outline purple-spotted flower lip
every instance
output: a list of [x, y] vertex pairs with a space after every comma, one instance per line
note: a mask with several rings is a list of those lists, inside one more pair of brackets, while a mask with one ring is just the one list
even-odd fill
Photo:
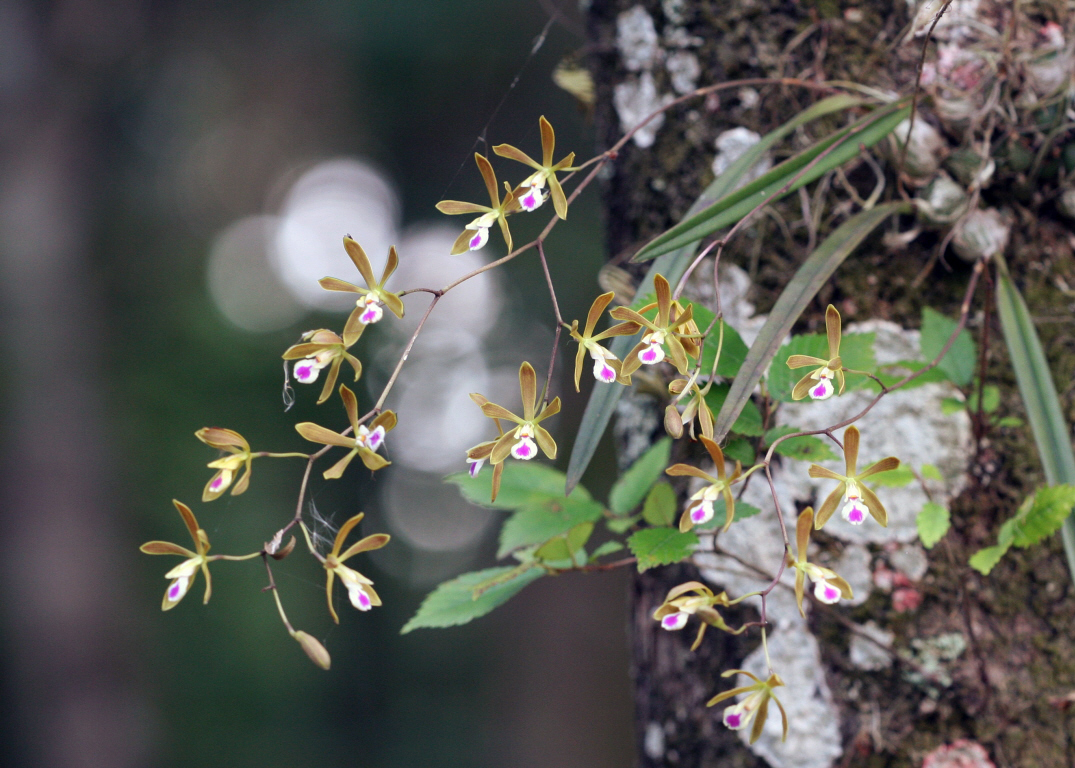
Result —
[[701, 525], [707, 523], [713, 518], [714, 514], [713, 502], [708, 499], [702, 499], [688, 508], [691, 522], [695, 525]]
[[716, 695], [707, 702], [707, 706], [713, 706], [732, 697], [743, 696], [739, 702], [725, 707], [722, 720], [725, 726], [733, 730], [740, 730], [753, 723], [749, 738], [749, 744], [755, 743], [760, 736], [768, 716], [770, 703], [775, 703], [781, 715], [783, 736], [786, 740], [788, 726], [786, 712], [774, 693], [774, 689], [785, 684], [774, 672], [764, 681], [746, 670], [733, 669], [723, 672], [721, 677], [728, 677], [732, 675], [742, 675], [750, 679], [751, 684], [740, 686]]
[[752, 720], [757, 711], [757, 707], [760, 702], [761, 692], [754, 692], [738, 703], [725, 708], [723, 715], [723, 721], [725, 726], [733, 730], [739, 730], [747, 726]]
[[383, 312], [378, 297], [372, 293], [368, 293], [356, 302], [359, 307], [363, 307], [361, 314], [359, 316], [359, 322], [366, 325], [378, 322], [383, 317]]
[[[469, 250], [474, 251], [480, 250], [487, 244], [489, 237], [489, 227], [476, 227], [472, 236], [468, 239], [467, 244]], [[468, 225], [467, 229], [471, 229]]]
[[661, 627], [666, 630], [671, 631], [681, 630], [686, 626], [689, 616], [688, 612], [682, 611], [664, 616], [661, 620]]
[[814, 593], [816, 598], [823, 603], [828, 604], [835, 604], [839, 602], [841, 598], [841, 592], [836, 586], [823, 579], [821, 579], [815, 582]]
[[542, 190], [544, 183], [544, 176], [540, 174], [535, 174], [529, 183], [525, 182], [520, 186], [528, 189], [522, 195], [517, 198], [520, 206], [524, 211], [531, 212], [535, 211], [542, 205], [545, 200]]
[[596, 380], [603, 383], [609, 384], [615, 382], [617, 378], [616, 370], [610, 365], [604, 357], [600, 356], [594, 356], [594, 362], [593, 373]]
[[827, 399], [833, 395], [835, 390], [829, 377], [820, 377], [817, 384], [810, 387], [809, 392], [810, 397], [815, 400], [823, 400]]
[[533, 438], [535, 434], [535, 429], [533, 424], [529, 422], [525, 422], [515, 431], [516, 442], [512, 447], [510, 452], [512, 457], [521, 460], [529, 460], [533, 458], [537, 455], [538, 447]]
[[844, 520], [854, 525], [861, 525], [865, 520], [868, 509], [866, 505], [858, 498], [854, 498], [847, 501], [841, 509], [841, 514]]
[[472, 478], [476, 477], [485, 463], [485, 459], [473, 459], [468, 457], [466, 460], [469, 466], [468, 469], [469, 474]]

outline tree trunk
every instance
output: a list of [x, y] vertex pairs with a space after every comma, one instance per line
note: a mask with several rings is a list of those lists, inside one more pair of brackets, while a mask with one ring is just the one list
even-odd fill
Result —
[[[965, 453], [969, 481], [951, 502], [952, 530], [929, 554], [926, 575], [896, 573], [896, 590], [883, 579], [894, 547], [870, 549], [875, 588], [864, 604], [809, 613], [808, 630], [820, 647], [819, 691], [836, 719], [830, 744], [797, 756], [752, 752], [721, 723], [721, 707], [706, 708], [705, 701], [735, 683], [719, 673], [739, 667], [760, 642], [756, 629], [736, 638], [712, 629], [697, 652], [689, 651], [693, 632], [662, 632], [650, 616], [672, 586], [701, 576], [693, 563], [656, 569], [635, 577], [632, 639], [639, 765], [648, 766], [918, 765], [933, 752], [932, 766], [953, 765], [959, 749], [972, 766], [1075, 766], [1075, 727], [1070, 696], [1075, 688], [1075, 643], [1070, 639], [1075, 600], [1057, 536], [1037, 547], [1012, 553], [986, 578], [967, 567], [969, 555], [996, 541], [996, 530], [1043, 478], [1029, 427], [993, 428], [972, 414], [973, 449]], [[890, 91], [912, 93], [924, 36], [904, 37], [910, 20], [905, 5], [866, 1], [855, 8], [752, 0], [737, 3], [593, 0], [589, 10], [598, 135], [606, 148], [660, 102], [696, 87], [742, 78], [793, 77], [816, 82], [846, 80]], [[715, 137], [741, 125], [763, 135], [821, 97], [814, 90], [769, 85], [721, 92], [673, 107], [656, 130], [627, 145], [614, 162], [606, 187], [610, 254], [622, 257], [678, 220], [711, 180]], [[1070, 319], [1074, 240], [1052, 200], [1064, 177], [1062, 166], [1050, 181], [1002, 160], [992, 185], [982, 191], [979, 206], [1000, 208], [1012, 226], [1005, 255], [1037, 319], [1069, 423], [1074, 415], [1075, 344]], [[846, 262], [807, 310], [801, 325], [815, 332], [830, 301], [840, 307], [845, 323], [878, 318], [917, 328], [923, 305], [955, 316], [970, 274], [969, 263], [935, 258], [947, 229], [928, 230], [894, 253], [876, 238]], [[765, 312], [815, 241], [844, 219], [824, 211], [820, 233], [794, 224], [803, 219], [802, 199], [792, 195], [734, 239], [722, 258], [745, 269], [751, 278], [750, 300]], [[1025, 416], [1001, 339], [988, 270], [969, 327], [983, 349], [984, 380], [1002, 389], [1000, 413]], [[1071, 30], [1071, 9], [1034, 6], [1035, 15], [1011, 19], [1009, 9], [981, 4], [976, 23], [990, 26], [1016, 50], [1032, 49], [1050, 34], [1046, 21]], [[624, 464], [661, 433], [664, 402], [636, 391], [625, 396], [618, 434]], [[935, 115], [944, 105], [925, 103], [918, 119], [939, 124], [949, 152], [987, 140], [996, 158], [1011, 129], [996, 110], [962, 134]], [[871, 671], [852, 661], [850, 627], [869, 621], [894, 637], [885, 668]], [[874, 184], [873, 171], [860, 164], [846, 178], [866, 198]], [[1032, 82], [1025, 69], [1018, 78], [1010, 72], [997, 93], [1010, 94]], [[733, 626], [759, 617], [752, 607], [725, 616]], [[897, 196], [892, 161], [886, 169], [888, 198]], [[949, 653], [932, 650], [949, 641], [966, 646]], [[822, 536], [822, 549], [840, 551], [840, 543]], [[938, 60], [935, 42], [928, 50], [927, 63]], [[925, 183], [909, 181], [912, 196]], [[966, 738], [947, 753], [940, 747]]]

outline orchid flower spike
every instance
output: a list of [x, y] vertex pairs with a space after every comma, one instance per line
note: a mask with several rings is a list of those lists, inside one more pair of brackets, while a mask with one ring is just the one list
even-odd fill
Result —
[[[621, 368], [622, 375], [629, 376], [643, 364], [650, 365], [661, 363], [667, 357], [681, 374], [687, 375], [688, 357], [697, 358], [699, 346], [695, 340], [700, 334], [692, 318], [693, 307], [688, 306], [685, 312], [678, 302], [672, 300], [670, 284], [661, 274], [654, 277], [656, 301], [636, 311], [626, 307], [616, 307], [609, 312], [614, 319], [632, 322], [649, 331], [624, 359]], [[641, 314], [657, 308], [656, 317], [652, 321]]]
[[561, 405], [558, 396], [537, 414], [537, 381], [534, 369], [528, 362], [523, 362], [519, 371], [519, 377], [523, 414], [522, 418], [503, 407], [488, 401], [483, 397], [470, 395], [477, 402], [480, 397], [484, 402], [481, 406], [483, 414], [490, 418], [513, 422], [519, 426], [508, 430], [497, 440], [488, 457], [493, 466], [501, 464], [509, 455], [516, 459], [527, 460], [535, 458], [539, 447], [549, 459], [556, 459], [557, 447], [552, 435], [539, 423], [559, 412]]
[[392, 430], [397, 422], [396, 414], [390, 410], [382, 412], [368, 425], [358, 423], [357, 399], [351, 390], [341, 384], [340, 395], [353, 431], [351, 436], [339, 434], [313, 423], [305, 422], [294, 425], [300, 435], [309, 441], [326, 445], [349, 448], [350, 452], [322, 474], [325, 479], [338, 479], [356, 455], [360, 457], [364, 465], [373, 472], [391, 463], [377, 452], [384, 443], [386, 433]]
[[[358, 340], [366, 326], [379, 321], [383, 317], [382, 303], [399, 318], [404, 317], [404, 304], [399, 295], [385, 290], [384, 285], [397, 268], [399, 261], [396, 249], [392, 245], [380, 282], [375, 279], [370, 261], [361, 246], [348, 235], [343, 241], [346, 252], [362, 276], [368, 288], [362, 288], [334, 277], [325, 277], [318, 281], [322, 288], [329, 291], [355, 293], [359, 295], [355, 308], [351, 313], [344, 327], [343, 336], [344, 347], [349, 348]], [[296, 371], [296, 378], [300, 377]]]
[[684, 628], [690, 616], [696, 616], [702, 620], [696, 639], [691, 647], [692, 651], [697, 649], [701, 643], [707, 626], [712, 626], [735, 635], [742, 633], [746, 627], [734, 631], [729, 628], [715, 606], [727, 607], [739, 601], [730, 601], [726, 592], [716, 594], [704, 584], [692, 580], [670, 590], [662, 605], [657, 608], [653, 615], [654, 620], [660, 622], [662, 628], [669, 631], [675, 631]]
[[204, 443], [219, 450], [225, 451], [229, 454], [208, 464], [209, 468], [217, 469], [216, 473], [208, 482], [203, 490], [202, 502], [209, 502], [219, 497], [230, 487], [239, 469], [246, 468], [241, 477], [231, 490], [231, 495], [241, 495], [249, 486], [252, 464], [252, 456], [249, 444], [240, 434], [232, 430], [214, 427], [207, 427], [196, 431], [195, 436]]
[[[714, 420], [713, 414], [705, 398], [706, 391], [710, 388], [708, 383], [705, 388], [700, 387], [697, 380], [697, 369], [690, 379], [676, 379], [668, 384], [669, 393], [676, 397], [666, 408], [664, 420], [665, 431], [676, 440], [681, 437], [685, 428], [689, 427], [691, 439], [695, 438], [694, 422], [697, 417], [702, 436], [713, 440]], [[688, 401], [681, 414], [676, 403], [687, 395], [689, 394]]]
[[787, 715], [781, 703], [773, 694], [773, 689], [785, 685], [777, 674], [771, 674], [767, 680], [762, 681], [751, 673], [744, 670], [733, 669], [722, 673], [722, 677], [740, 674], [753, 680], [754, 684], [735, 688], [717, 695], [708, 702], [706, 706], [712, 706], [734, 696], [748, 694], [736, 704], [726, 707], [723, 716], [725, 726], [734, 730], [740, 730], [753, 723], [749, 739], [750, 744], [755, 743], [761, 734], [768, 715], [768, 707], [770, 700], [776, 703], [782, 718], [783, 740], [786, 740], [788, 729]]
[[200, 528], [190, 508], [177, 500], [172, 502], [183, 519], [194, 542], [196, 551], [192, 551], [174, 543], [159, 541], [150, 541], [139, 547], [143, 553], [153, 555], [180, 555], [187, 559], [165, 574], [165, 578], [172, 580], [165, 593], [161, 609], [166, 611], [175, 607], [188, 592], [199, 569], [204, 574], [206, 582], [203, 604], [208, 603], [212, 591], [211, 578], [208, 568], [210, 543], [204, 530]]
[[696, 525], [702, 525], [712, 519], [714, 515], [713, 501], [723, 496], [726, 508], [726, 520], [722, 530], [727, 531], [733, 521], [735, 512], [733, 496], [729, 488], [739, 480], [742, 474], [741, 464], [737, 461], [732, 476], [727, 476], [723, 452], [717, 444], [703, 435], [700, 439], [712, 458], [717, 474], [716, 478], [698, 468], [684, 464], [675, 464], [665, 470], [667, 475], [674, 476], [692, 476], [706, 480], [709, 484], [692, 495], [679, 522], [679, 531], [684, 532], [689, 531]]
[[862, 480], [870, 476], [898, 468], [901, 462], [895, 457], [886, 457], [857, 473], [857, 466], [860, 438], [859, 430], [852, 424], [844, 432], [845, 476], [815, 464], [809, 467], [809, 476], [813, 478], [824, 478], [837, 480], [841, 483], [826, 498], [817, 512], [814, 524], [816, 529], [822, 528], [835, 511], [842, 497], [844, 502], [841, 513], [845, 520], [856, 525], [863, 523], [867, 512], [883, 527], [887, 527], [887, 512], [875, 493], [863, 484]]
[[373, 581], [342, 563], [357, 554], [382, 548], [390, 541], [389, 534], [375, 534], [366, 537], [353, 544], [340, 554], [343, 545], [348, 535], [363, 518], [365, 513], [359, 513], [343, 524], [336, 535], [332, 551], [323, 559], [323, 566], [327, 572], [326, 589], [329, 611], [335, 623], [339, 624], [339, 618], [333, 606], [333, 592], [334, 578], [338, 576], [347, 590], [350, 603], [359, 611], [367, 611], [376, 606], [380, 606], [382, 602], [372, 586]]
[[572, 152], [555, 164], [553, 160], [555, 141], [555, 133], [550, 123], [543, 115], [539, 120], [542, 148], [542, 163], [537, 163], [525, 153], [511, 145], [505, 144], [494, 146], [492, 151], [499, 156], [515, 160], [536, 169], [534, 173], [521, 183], [514, 193], [520, 207], [527, 212], [537, 209], [544, 201], [543, 190], [548, 183], [555, 210], [560, 219], [566, 219], [568, 204], [567, 199], [559, 182], [556, 177], [557, 172], [569, 170], [576, 156]]
[[579, 345], [576, 357], [575, 374], [576, 392], [580, 391], [580, 381], [586, 353], [595, 361], [593, 371], [595, 379], [604, 383], [617, 382], [623, 384], [631, 384], [630, 376], [621, 376], [621, 362], [607, 349], [597, 342], [616, 336], [632, 335], [638, 332], [641, 326], [633, 322], [621, 323], [595, 335], [593, 332], [602, 314], [616, 294], [610, 291], [596, 298], [589, 311], [583, 333], [579, 333], [577, 320], [573, 321], [570, 330], [570, 335]]
[[838, 603], [841, 598], [850, 600], [854, 596], [851, 587], [845, 580], [830, 569], [822, 567], [807, 561], [810, 534], [813, 528], [814, 514], [812, 507], [807, 507], [799, 516], [796, 529], [796, 556], [793, 561], [789, 556], [787, 563], [795, 569], [795, 594], [801, 617], [806, 618], [803, 606], [805, 580], [808, 576], [814, 584], [814, 594], [819, 601], [828, 604]]
[[452, 215], [475, 213], [482, 214], [469, 223], [453, 245], [450, 255], [455, 255], [471, 250], [479, 250], [487, 243], [490, 227], [495, 223], [499, 224], [507, 246], [508, 252], [512, 252], [512, 240], [506, 217], [521, 209], [513, 191], [508, 187], [504, 199], [500, 199], [495, 174], [489, 161], [481, 155], [476, 153], [475, 159], [490, 196], [491, 206], [484, 206], [480, 204], [449, 200], [437, 203], [436, 207], [441, 213]]
[[293, 370], [296, 380], [304, 384], [312, 383], [317, 380], [322, 369], [328, 367], [328, 373], [316, 404], [324, 403], [332, 394], [342, 362], [346, 360], [355, 372], [354, 381], [360, 378], [362, 371], [362, 364], [356, 357], [348, 353], [343, 339], [331, 330], [320, 329], [302, 334], [303, 342], [292, 346], [286, 350], [282, 357], [286, 360], [296, 360]]
[[840, 356], [841, 328], [841, 318], [837, 309], [831, 303], [826, 309], [826, 325], [829, 354], [829, 359], [825, 360], [807, 355], [791, 355], [787, 360], [788, 368], [795, 369], [810, 366], [817, 366], [812, 371], [800, 379], [794, 387], [792, 393], [793, 400], [801, 400], [808, 395], [814, 400], [825, 400], [834, 394], [833, 379], [839, 384], [838, 394], [843, 394], [846, 382], [845, 373]]

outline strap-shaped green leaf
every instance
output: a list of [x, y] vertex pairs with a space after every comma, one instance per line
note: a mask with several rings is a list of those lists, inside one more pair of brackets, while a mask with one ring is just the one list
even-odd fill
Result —
[[[1011, 280], [1005, 261], [999, 255], [994, 257], [997, 265], [998, 279], [996, 294], [997, 306], [1005, 341], [1047, 480], [1050, 485], [1075, 484], [1075, 459], [1067, 425], [1063, 416], [1058, 396], [1042, 346], [1026, 304]], [[1075, 520], [1069, 515], [1061, 528], [1064, 547], [1070, 572], [1075, 580]]]
[[[766, 150], [797, 127], [821, 116], [857, 105], [861, 102], [858, 98], [844, 94], [822, 100], [766, 136], [710, 184], [685, 214], [688, 218], [704, 210], [733, 190], [749, 169], [753, 166]], [[577, 485], [589, 464], [608, 425], [623, 391], [622, 387], [614, 385], [598, 385], [592, 391], [569, 460], [566, 486], [568, 494]], [[673, 286], [680, 278], [694, 256], [696, 248], [694, 241], [680, 248], [671, 250], [656, 258], [636, 292], [636, 296], [645, 296], [653, 291], [653, 279], [656, 274], [663, 274]], [[642, 336], [641, 332], [633, 337], [617, 337], [611, 342], [610, 349], [621, 360]]]
[[851, 125], [835, 132], [804, 151], [783, 162], [758, 179], [738, 190], [725, 195], [703, 210], [687, 218], [647, 244], [631, 259], [636, 262], [643, 262], [698, 241], [717, 230], [733, 225], [779, 191], [778, 199], [799, 189], [858, 155], [863, 147], [871, 147], [890, 133], [909, 115], [910, 107], [896, 104], [880, 107]]
[[717, 442], [722, 441], [729, 431], [790, 330], [807, 305], [838, 267], [872, 231], [891, 215], [908, 212], [912, 209], [906, 202], [892, 202], [862, 211], [849, 219], [825, 239], [804, 262], [781, 294], [731, 385], [731, 389], [715, 422], [714, 437]]

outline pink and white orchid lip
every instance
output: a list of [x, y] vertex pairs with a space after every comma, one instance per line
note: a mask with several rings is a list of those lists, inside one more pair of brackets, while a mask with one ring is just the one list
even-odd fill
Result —
[[524, 211], [531, 212], [538, 209], [543, 203], [545, 198], [536, 184], [531, 184], [528, 191], [518, 198], [518, 202]]
[[865, 520], [868, 509], [864, 503], [859, 498], [852, 498], [843, 507], [841, 511], [842, 517], [848, 522], [855, 525], [861, 525]]
[[534, 431], [532, 424], [528, 423], [524, 423], [517, 430], [515, 436], [517, 441], [511, 449], [511, 454], [514, 458], [522, 460], [528, 460], [534, 458], [537, 454], [537, 446], [533, 439]]
[[758, 693], [753, 693], [742, 701], [736, 704], [726, 707], [723, 714], [723, 721], [725, 726], [733, 730], [739, 730], [743, 728], [751, 722], [757, 705]]
[[638, 358], [643, 364], [652, 365], [662, 362], [665, 358], [665, 353], [663, 347], [664, 337], [664, 333], [660, 332], [655, 332], [644, 335], [642, 341], [649, 346], [638, 354]]
[[378, 322], [383, 317], [383, 311], [379, 304], [377, 297], [370, 292], [356, 302], [360, 306], [365, 305], [365, 310], [359, 315], [359, 322], [366, 325]]
[[711, 520], [714, 515], [713, 503], [710, 499], [704, 498], [699, 501], [688, 508], [689, 518], [694, 525], [701, 525]]
[[313, 359], [308, 358], [296, 361], [293, 370], [295, 378], [299, 383], [306, 384], [313, 383], [318, 377], [321, 369], [318, 367]]
[[474, 251], [481, 249], [488, 242], [489, 234], [489, 227], [480, 227], [475, 229], [475, 234], [468, 240], [468, 249]]
[[833, 395], [835, 390], [829, 378], [823, 377], [818, 380], [817, 384], [813, 385], [808, 391], [811, 398], [815, 400], [823, 400], [827, 399]]
[[356, 443], [365, 447], [373, 451], [377, 451], [384, 441], [386, 432], [383, 426], [379, 426], [371, 431], [364, 425], [360, 425], [356, 437]]
[[231, 483], [234, 473], [228, 469], [223, 469], [211, 482], [209, 486], [209, 491], [215, 493], [228, 487]]
[[485, 459], [472, 459], [468, 457], [466, 462], [470, 465], [468, 470], [470, 477], [474, 478], [477, 476], [485, 462]]
[[688, 620], [688, 613], [681, 611], [665, 616], [661, 619], [661, 627], [666, 630], [671, 631], [681, 630], [686, 624]]
[[815, 581], [814, 591], [815, 597], [824, 604], [834, 604], [838, 603], [841, 597], [840, 591], [834, 586], [823, 579]]
[[604, 383], [612, 383], [617, 379], [616, 372], [604, 359], [597, 359], [594, 364], [593, 372], [596, 379]]
[[193, 579], [189, 576], [182, 576], [175, 579], [166, 591], [166, 598], [168, 602], [175, 603], [181, 600], [185, 595], [189, 589]]
[[355, 582], [346, 583], [348, 594], [351, 604], [357, 609], [363, 611], [369, 611], [372, 607], [372, 601], [362, 584]]

